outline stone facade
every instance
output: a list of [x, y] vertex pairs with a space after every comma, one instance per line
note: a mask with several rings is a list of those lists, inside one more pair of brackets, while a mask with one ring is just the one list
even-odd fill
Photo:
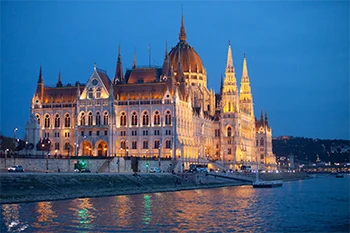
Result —
[[137, 67], [135, 55], [133, 67], [123, 72], [121, 55], [119, 47], [115, 76], [111, 80], [106, 72], [94, 66], [92, 73], [86, 84], [79, 83], [63, 85], [60, 74], [55, 87], [45, 86], [41, 67], [36, 92], [32, 98], [31, 119], [27, 126], [27, 141], [34, 145], [33, 154], [40, 153], [40, 145], [44, 146], [43, 139], [49, 142], [48, 153], [58, 155], [122, 157], [129, 156], [151, 158], [149, 159], [167, 158], [173, 161], [171, 165], [181, 170], [188, 168], [191, 163], [214, 161], [219, 166], [238, 170], [242, 165], [263, 166], [267, 169], [276, 169], [275, 157], [272, 152], [272, 134], [266, 115], [258, 120], [254, 117], [253, 101], [248, 73], [246, 57], [244, 59], [240, 90], [237, 85], [230, 44], [228, 50], [225, 78], [221, 84], [221, 92], [217, 94], [207, 88], [206, 71], [199, 56], [187, 42], [183, 15], [178, 43], [170, 52], [166, 49], [163, 67]]

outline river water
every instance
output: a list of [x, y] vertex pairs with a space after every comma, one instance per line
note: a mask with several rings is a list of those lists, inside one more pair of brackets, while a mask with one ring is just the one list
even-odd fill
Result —
[[343, 179], [330, 175], [317, 178], [299, 181], [285, 182], [283, 187], [268, 189], [254, 189], [250, 186], [243, 186], [173, 192], [94, 198], [83, 198], [71, 200], [1, 205], [1, 232], [121, 232], [260, 232], [349, 232], [349, 193], [350, 175], [345, 175]]

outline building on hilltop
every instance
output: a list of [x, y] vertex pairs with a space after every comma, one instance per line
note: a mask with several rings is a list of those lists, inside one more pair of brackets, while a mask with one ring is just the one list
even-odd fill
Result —
[[[181, 170], [188, 168], [191, 163], [214, 161], [225, 168], [238, 169], [244, 164], [255, 167], [259, 164], [267, 169], [276, 169], [276, 161], [272, 151], [272, 134], [267, 115], [262, 113], [259, 121], [255, 117], [246, 57], [244, 55], [242, 76], [239, 88], [236, 78], [230, 42], [228, 48], [225, 76], [221, 81], [220, 93], [215, 93], [207, 88], [207, 79], [206, 70], [200, 57], [194, 49], [187, 41], [184, 23], [184, 17], [182, 14], [179, 41], [169, 52], [166, 45], [163, 67], [141, 67], [137, 65], [135, 54], [132, 68], [123, 73], [121, 50], [119, 46], [114, 78], [110, 79], [105, 71], [97, 68], [95, 64], [91, 75], [86, 84], [79, 83], [63, 85], [60, 74], [55, 87], [45, 86], [41, 67], [36, 91], [32, 99], [31, 118], [27, 125], [27, 141], [36, 145], [48, 138], [51, 145], [49, 153], [74, 156], [124, 156], [173, 159], [175, 167], [178, 163]], [[38, 124], [33, 123], [34, 118]], [[36, 153], [35, 148], [31, 153]]]

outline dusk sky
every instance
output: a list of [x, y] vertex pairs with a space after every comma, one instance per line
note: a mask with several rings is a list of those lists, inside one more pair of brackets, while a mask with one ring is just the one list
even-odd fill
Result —
[[113, 1], [103, 2], [83, 1], [71, 2], [67, 1], [59, 2], [40, 1], [36, 2], [1, 1], [1, 134], [13, 137], [13, 128], [19, 128], [17, 135], [23, 139], [25, 132], [25, 125], [29, 117], [31, 100], [36, 89], [40, 65], [42, 65], [45, 85], [55, 85], [60, 71], [64, 84], [77, 82], [86, 83], [93, 71], [94, 61], [100, 69], [106, 70], [110, 78], [114, 77], [118, 46], [120, 42], [124, 70], [132, 66], [134, 49], [137, 52], [137, 65], [148, 65], [148, 45], [151, 45], [151, 65], [162, 65], [167, 40], [170, 49], [177, 44], [180, 26], [182, 3], [184, 12], [187, 41], [194, 48], [201, 58], [208, 74], [208, 87], [219, 93], [220, 74], [225, 72], [228, 41], [231, 41], [237, 81], [240, 84], [244, 52], [246, 54], [254, 104], [255, 115], [259, 118], [261, 110], [267, 111], [274, 136], [288, 135], [326, 139], [349, 139], [349, 1], [225, 1], [161, 2]]

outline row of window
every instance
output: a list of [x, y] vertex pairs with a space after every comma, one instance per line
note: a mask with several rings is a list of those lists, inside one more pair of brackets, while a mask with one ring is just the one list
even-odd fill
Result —
[[[154, 140], [153, 149], [160, 149], [161, 147], [160, 141], [158, 140]], [[147, 140], [143, 140], [145, 141], [142, 141], [142, 149], [149, 149], [149, 142]], [[124, 140], [123, 139], [120, 143], [120, 148], [124, 149], [128, 149], [128, 147], [126, 145], [126, 141]], [[171, 149], [171, 142], [170, 140], [166, 140], [165, 143], [165, 148], [167, 149]], [[137, 142], [138, 141], [132, 141], [131, 145], [131, 149], [138, 149]]]
[[[66, 114], [64, 118], [64, 127], [69, 128], [71, 125], [71, 119], [69, 114]], [[44, 126], [45, 128], [49, 128], [51, 124], [50, 117], [49, 113], [44, 116]], [[60, 114], [56, 114], [54, 120], [54, 127], [57, 128], [61, 127], [61, 119], [59, 115]], [[36, 115], [38, 124], [40, 125], [40, 115]]]
[[[108, 131], [106, 129], [104, 132], [105, 137], [106, 136], [108, 135]], [[92, 131], [88, 131], [88, 136], [92, 136]], [[96, 131], [96, 136], [100, 136], [100, 131]], [[83, 131], [81, 131], [81, 136], [85, 136], [85, 132]]]
[[[150, 123], [150, 117], [148, 112], [146, 111], [142, 113], [140, 124], [142, 121], [142, 125], [149, 125]], [[161, 121], [160, 120], [160, 113], [159, 111], [155, 111], [153, 118], [153, 124], [156, 125], [160, 125]], [[138, 115], [136, 112], [132, 112], [131, 115], [131, 125], [135, 125], [134, 126], [138, 125]], [[122, 112], [120, 118], [120, 125], [122, 126], [126, 126], [127, 124], [127, 116], [125, 112]], [[171, 125], [171, 113], [168, 109], [165, 113], [165, 125]]]
[[[147, 136], [149, 135], [149, 131], [147, 130], [143, 130], [142, 132], [142, 136]], [[136, 136], [138, 135], [138, 131], [137, 130], [133, 130], [132, 132], [131, 130], [131, 136]], [[120, 131], [120, 136], [124, 136], [128, 135], [126, 133], [126, 131]], [[160, 135], [160, 130], [154, 130], [154, 135]], [[171, 130], [165, 130], [165, 135], [171, 135]]]

